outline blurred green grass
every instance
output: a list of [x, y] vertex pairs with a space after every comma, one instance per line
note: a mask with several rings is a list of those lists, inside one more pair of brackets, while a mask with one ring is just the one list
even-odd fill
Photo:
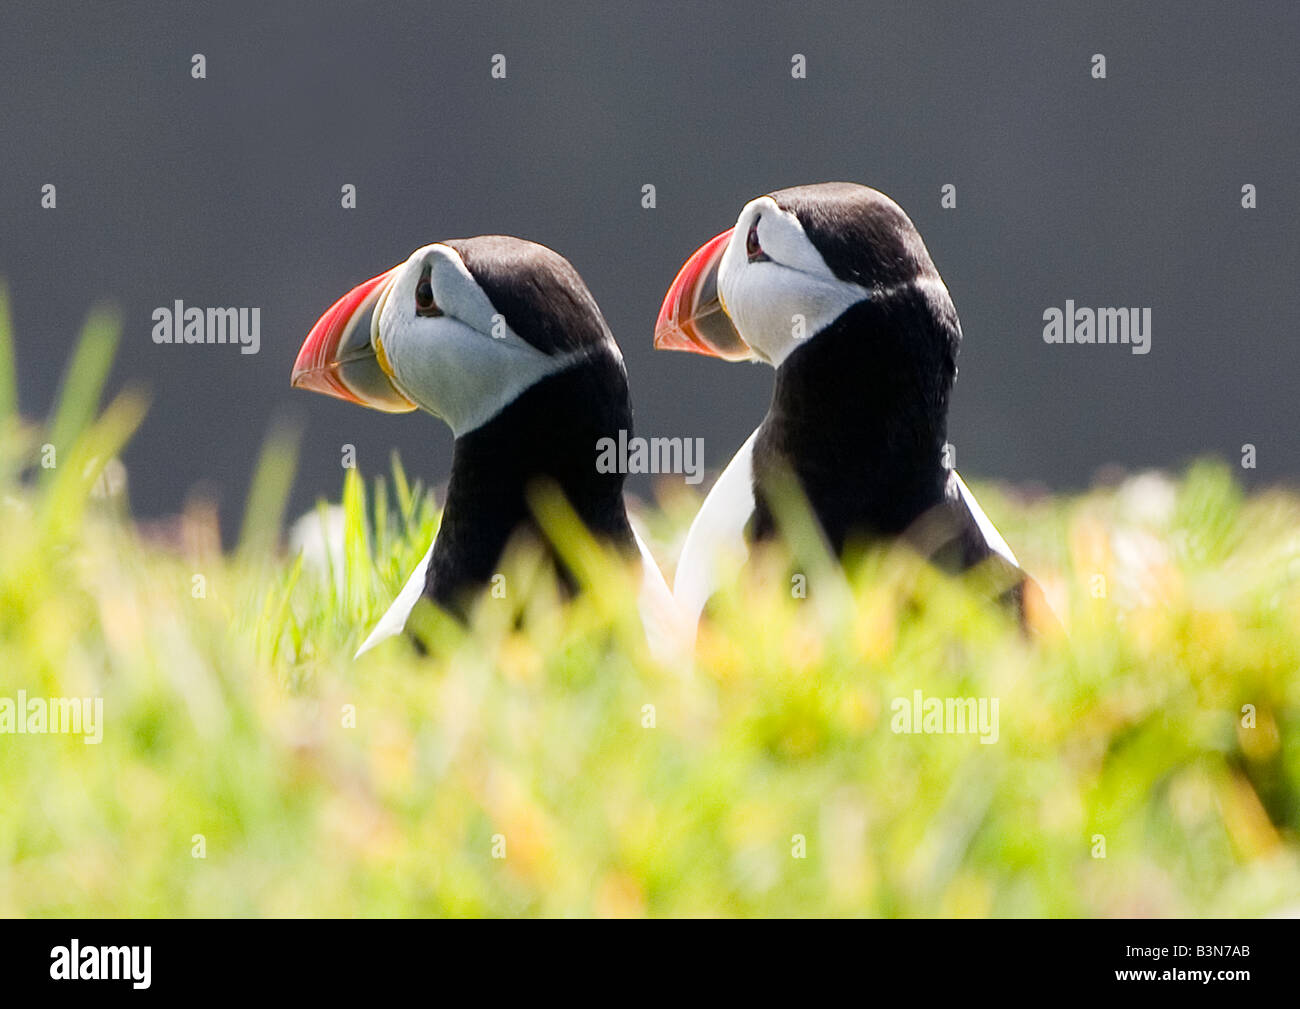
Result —
[[[296, 555], [281, 545], [297, 435], [273, 431], [260, 458], [237, 549], [222, 553], [212, 508], [197, 500], [169, 524], [134, 525], [111, 464], [146, 408], [131, 390], [96, 411], [117, 335], [111, 314], [92, 316], [48, 425], [19, 420], [7, 312], [0, 295], [0, 695], [103, 697], [106, 728], [98, 746], [71, 735], [0, 735], [0, 915], [1268, 915], [1300, 911], [1300, 755], [1300, 499], [1278, 490], [1245, 497], [1223, 465], [1199, 462], [1175, 480], [1149, 474], [1081, 495], [1020, 500], [981, 486], [980, 499], [1057, 606], [1070, 635], [1030, 642], [976, 594], [897, 553], [870, 554], [845, 581], [804, 550], [795, 566], [812, 572], [809, 600], [790, 598], [780, 557], [720, 599], [691, 666], [660, 666], [647, 655], [635, 615], [633, 578], [554, 512], [548, 524], [591, 591], [562, 605], [527, 549], [508, 559], [505, 600], [485, 600], [469, 630], [425, 611], [426, 656], [399, 639], [354, 662], [350, 656], [423, 552], [438, 520], [432, 495], [402, 472], [345, 477], [339, 509], [320, 506], [321, 528], [337, 526], [339, 548]], [[891, 702], [918, 689], [927, 697], [998, 697], [999, 738], [892, 733]], [[668, 567], [700, 499], [682, 487], [642, 514], [655, 550]], [[57, 466], [40, 466], [45, 445], [55, 445]]]

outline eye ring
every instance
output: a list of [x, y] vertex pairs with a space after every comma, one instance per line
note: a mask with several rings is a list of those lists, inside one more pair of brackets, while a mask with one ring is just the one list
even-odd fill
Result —
[[423, 317], [437, 317], [443, 315], [435, 301], [431, 285], [431, 267], [426, 264], [421, 273], [415, 289], [416, 315]]
[[756, 219], [749, 229], [746, 238], [746, 251], [748, 262], [757, 262], [770, 261], [770, 257], [762, 250], [758, 236], [758, 219]]

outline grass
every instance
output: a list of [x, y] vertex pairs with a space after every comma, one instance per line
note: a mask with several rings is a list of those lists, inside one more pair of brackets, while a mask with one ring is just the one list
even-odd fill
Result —
[[[92, 316], [48, 425], [19, 420], [7, 312], [0, 303], [0, 695], [103, 697], [103, 743], [87, 746], [79, 735], [0, 735], [0, 915], [1263, 915], [1295, 912], [1300, 904], [1300, 499], [1278, 490], [1245, 497], [1225, 466], [1200, 462], [1175, 479], [1146, 476], [1077, 496], [1022, 501], [979, 487], [985, 506], [1055, 601], [1070, 635], [1029, 642], [975, 594], [896, 553], [868, 555], [846, 581], [819, 559], [815, 540], [797, 535], [794, 568], [809, 572], [809, 600], [791, 598], [780, 558], [720, 600], [690, 667], [663, 667], [647, 656], [636, 620], [631, 577], [552, 508], [546, 521], [591, 590], [572, 606], [556, 601], [534, 555], [522, 549], [505, 564], [507, 598], [485, 601], [468, 630], [427, 610], [420, 621], [429, 656], [399, 638], [354, 663], [351, 654], [425, 548], [439, 517], [433, 496], [402, 473], [348, 475], [341, 490], [342, 550], [313, 560], [279, 548], [294, 463], [293, 433], [273, 432], [262, 453], [237, 548], [221, 552], [212, 511], [198, 502], [163, 528], [133, 524], [111, 465], [146, 409], [132, 390], [96, 410], [117, 336], [111, 315]], [[923, 696], [998, 698], [999, 738], [891, 732], [894, 699]], [[666, 567], [699, 501], [680, 488], [643, 516]]]

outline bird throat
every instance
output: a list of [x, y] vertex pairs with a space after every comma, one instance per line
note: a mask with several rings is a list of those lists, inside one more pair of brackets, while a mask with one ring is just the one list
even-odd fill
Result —
[[614, 359], [600, 354], [535, 383], [489, 421], [456, 439], [446, 503], [427, 574], [424, 595], [455, 614], [465, 615], [474, 596], [497, 575], [506, 547], [514, 536], [532, 536], [555, 560], [564, 588], [572, 590], [576, 584], [536, 524], [529, 501], [530, 490], [544, 484], [558, 490], [588, 530], [599, 539], [628, 552], [636, 550], [622, 495], [623, 474], [598, 472], [592, 461], [597, 440], [632, 426], [624, 371]]
[[948, 473], [942, 460], [948, 400], [954, 366], [956, 336], [946, 332], [923, 304], [882, 306], [862, 301], [790, 354], [777, 371], [772, 402], [755, 443], [753, 462], [756, 510], [747, 534], [755, 541], [776, 535], [775, 494], [788, 493], [792, 476], [837, 554], [853, 539], [869, 540], [900, 535], [922, 515], [942, 502]]

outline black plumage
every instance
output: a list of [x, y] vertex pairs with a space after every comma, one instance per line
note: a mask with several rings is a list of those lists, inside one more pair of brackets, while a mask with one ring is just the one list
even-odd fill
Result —
[[[594, 351], [591, 356], [533, 385], [486, 423], [456, 439], [445, 507], [426, 578], [424, 594], [449, 611], [463, 613], [469, 597], [490, 580], [511, 537], [521, 534], [532, 535], [551, 553], [550, 545], [538, 531], [527, 498], [528, 489], [542, 480], [559, 489], [590, 532], [630, 554], [637, 550], [622, 498], [623, 473], [599, 473], [595, 465], [597, 441], [604, 437], [617, 438], [620, 427], [631, 432], [632, 419], [623, 364], [611, 354]], [[569, 588], [574, 585], [558, 558], [557, 567]]]
[[944, 458], [948, 409], [962, 334], [957, 313], [918, 231], [897, 204], [874, 189], [845, 182], [784, 189], [770, 194], [780, 208], [796, 215], [806, 235], [837, 279], [862, 286], [869, 294], [789, 353], [777, 369], [772, 401], [753, 446], [754, 514], [745, 532], [752, 542], [770, 538], [777, 532], [769, 497], [784, 473], [794, 475], [832, 549], [842, 557], [850, 547], [901, 536], [943, 569], [956, 573], [983, 565], [1001, 597], [1024, 618], [1024, 593], [1033, 581], [990, 545]]
[[591, 533], [632, 555], [637, 550], [622, 498], [623, 473], [599, 473], [595, 464], [598, 440], [632, 432], [632, 414], [625, 367], [600, 308], [573, 265], [549, 248], [509, 236], [481, 236], [442, 242], [457, 252], [478, 285], [515, 334], [548, 355], [574, 357], [564, 370], [539, 380], [485, 423], [456, 439], [443, 517], [426, 575], [424, 595], [450, 611], [463, 613], [468, 599], [490, 581], [512, 536], [531, 535], [551, 554], [568, 589], [573, 581], [536, 525], [527, 497], [530, 488], [544, 482], [559, 490]]

